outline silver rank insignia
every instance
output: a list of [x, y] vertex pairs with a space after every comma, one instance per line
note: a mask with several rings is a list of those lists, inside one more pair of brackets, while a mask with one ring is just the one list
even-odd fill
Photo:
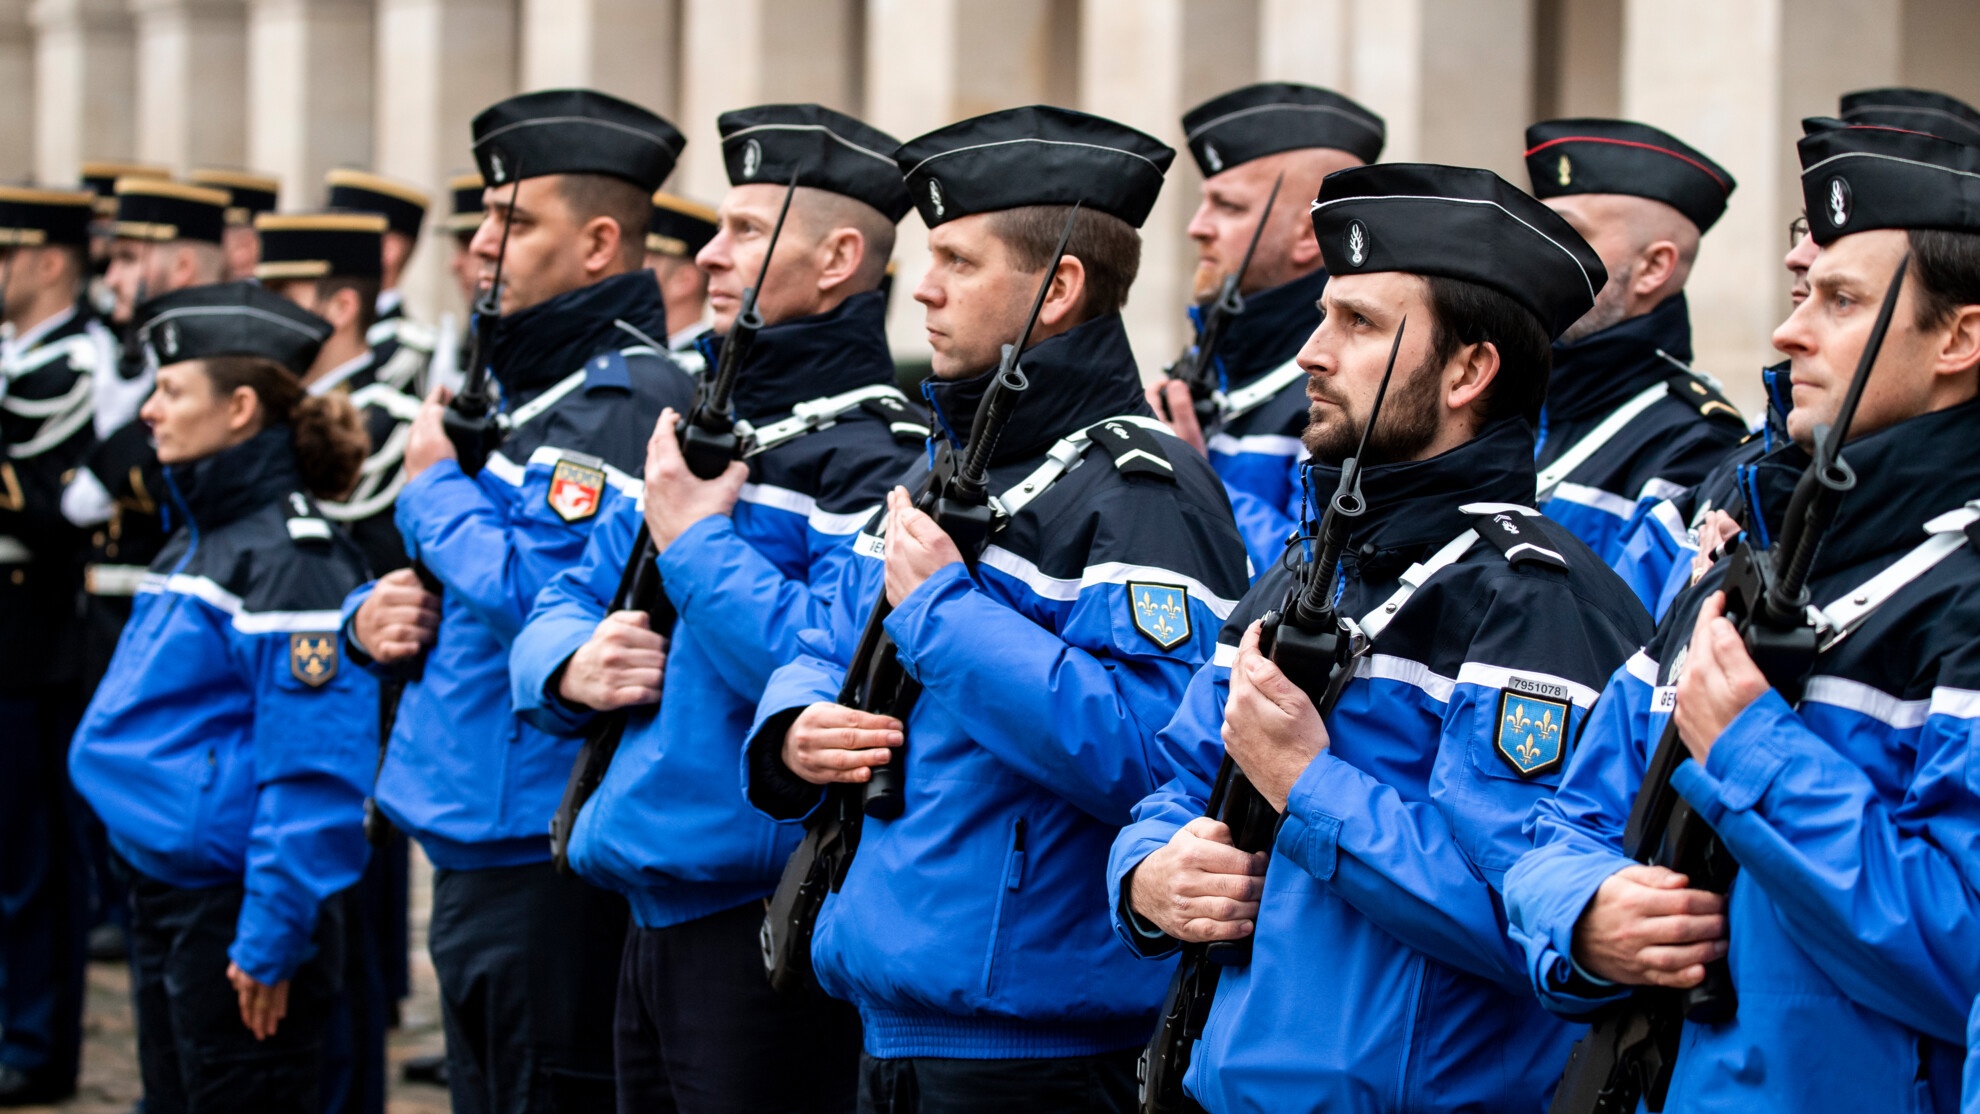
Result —
[[554, 469], [547, 497], [548, 506], [565, 522], [574, 522], [590, 518], [598, 512], [606, 480], [605, 472], [601, 469], [568, 459], [560, 459]]
[[338, 672], [339, 660], [336, 635], [329, 632], [292, 634], [290, 640], [290, 665], [292, 674], [296, 679], [313, 688], [320, 687], [335, 678]]
[[1129, 581], [1128, 586], [1136, 629], [1162, 650], [1171, 650], [1191, 637], [1191, 624], [1186, 587], [1182, 587]]
[[1565, 734], [1571, 702], [1565, 690], [1556, 697], [1512, 687], [1501, 689], [1497, 718], [1496, 750], [1523, 777], [1533, 777], [1560, 766], [1565, 751]]

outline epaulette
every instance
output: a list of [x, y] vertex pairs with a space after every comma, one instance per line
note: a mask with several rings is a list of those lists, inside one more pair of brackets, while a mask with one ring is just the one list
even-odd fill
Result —
[[1125, 476], [1150, 476], [1172, 484], [1176, 483], [1174, 468], [1159, 438], [1153, 431], [1131, 422], [1118, 419], [1108, 419], [1086, 430], [1091, 443], [1107, 452], [1118, 472]]
[[1696, 409], [1701, 416], [1737, 422], [1744, 428], [1746, 423], [1742, 414], [1718, 389], [1695, 372], [1682, 372], [1673, 375], [1666, 381], [1670, 394]]
[[307, 497], [299, 492], [292, 492], [284, 504], [287, 531], [292, 540], [299, 544], [322, 545], [327, 547], [333, 540], [333, 528], [328, 520], [320, 515]]
[[895, 440], [904, 444], [918, 444], [926, 440], [930, 432], [926, 417], [915, 413], [903, 396], [896, 394], [882, 394], [864, 399], [860, 404], [861, 409], [885, 422]]
[[1501, 554], [1510, 565], [1535, 564], [1565, 570], [1569, 568], [1568, 561], [1546, 536], [1541, 524], [1545, 517], [1535, 509], [1511, 504], [1475, 503], [1462, 506], [1460, 510], [1471, 517], [1476, 534]]
[[630, 392], [632, 386], [626, 351], [610, 351], [594, 357], [584, 367], [584, 389], [587, 394], [602, 389]]

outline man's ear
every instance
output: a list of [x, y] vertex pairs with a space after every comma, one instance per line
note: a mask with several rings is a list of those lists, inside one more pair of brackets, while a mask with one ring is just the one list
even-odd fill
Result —
[[1489, 392], [1500, 370], [1500, 357], [1495, 344], [1488, 340], [1463, 346], [1445, 370], [1444, 401], [1446, 408], [1452, 411], [1462, 411], [1479, 405]]
[[1963, 305], [1955, 310], [1934, 363], [1933, 370], [1935, 375], [1955, 375], [1969, 372], [1980, 363], [1980, 305]]
[[337, 290], [324, 308], [324, 316], [330, 321], [334, 329], [341, 331], [355, 324], [360, 318], [360, 293], [355, 289], [347, 285]]
[[1288, 258], [1296, 266], [1303, 269], [1311, 266], [1320, 259], [1321, 254], [1311, 222], [1302, 212], [1297, 222], [1297, 231]]
[[230, 432], [238, 432], [252, 428], [258, 418], [260, 407], [258, 394], [251, 388], [244, 385], [234, 388], [227, 401], [227, 425]]
[[605, 216], [596, 216], [587, 221], [579, 230], [579, 241], [583, 268], [587, 275], [595, 276], [604, 273], [616, 263], [622, 239], [622, 232], [616, 220]]
[[[1083, 306], [1085, 290], [1085, 277], [1083, 261], [1068, 253], [1061, 260], [1040, 313], [1039, 324], [1051, 328], [1073, 324]], [[1030, 301], [1035, 295], [1035, 288], [1027, 288], [1026, 309], [1028, 314]]]
[[833, 230], [821, 239], [814, 253], [820, 267], [817, 281], [819, 292], [828, 292], [848, 281], [858, 272], [864, 259], [866, 246], [862, 233], [850, 227], [840, 227]]
[[1661, 240], [1652, 243], [1642, 251], [1632, 265], [1633, 275], [1630, 281], [1630, 294], [1636, 297], [1646, 297], [1662, 287], [1670, 281], [1679, 265], [1680, 253], [1677, 245], [1669, 240]]

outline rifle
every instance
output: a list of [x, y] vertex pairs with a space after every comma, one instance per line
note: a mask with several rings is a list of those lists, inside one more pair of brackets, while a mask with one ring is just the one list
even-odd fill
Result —
[[[892, 819], [904, 812], [904, 749], [899, 747], [886, 766], [873, 767], [868, 783], [834, 785], [808, 825], [804, 839], [787, 863], [768, 908], [760, 939], [767, 976], [775, 990], [794, 992], [813, 985], [810, 938], [826, 894], [840, 890], [858, 847], [865, 817]], [[1018, 361], [1032, 334], [1082, 206], [1075, 202], [1016, 343], [1002, 345], [999, 363], [973, 419], [966, 447], [960, 452], [946, 440], [938, 446], [933, 466], [914, 494], [914, 507], [931, 515], [956, 544], [972, 570], [985, 547], [994, 524], [989, 498], [987, 472], [996, 443], [1028, 383]], [[920, 691], [920, 684], [903, 670], [883, 623], [893, 610], [882, 588], [870, 610], [836, 703], [906, 722]]]
[[[1814, 560], [1844, 495], [1856, 485], [1856, 475], [1841, 455], [1859, 402], [1886, 335], [1908, 266], [1908, 255], [1899, 262], [1834, 423], [1815, 428], [1813, 458], [1791, 495], [1778, 543], [1770, 547], [1755, 540], [1757, 531], [1749, 530], [1734, 551], [1723, 584], [1727, 613], [1757, 667], [1791, 705], [1797, 703], [1818, 652], [1817, 632], [1810, 621], [1808, 579]], [[1549, 1114], [1632, 1114], [1640, 1098], [1650, 1111], [1662, 1111], [1675, 1064], [1683, 1022], [1711, 1023], [1732, 1018], [1738, 1003], [1726, 959], [1707, 964], [1703, 982], [1685, 990], [1637, 986], [1631, 996], [1598, 1016], [1587, 1034], [1574, 1045]], [[1627, 821], [1623, 850], [1630, 859], [1684, 873], [1691, 887], [1722, 894], [1728, 892], [1739, 867], [1716, 833], [1672, 787], [1671, 776], [1690, 757], [1673, 714], [1664, 728]]]
[[[501, 313], [502, 274], [511, 223], [505, 221], [492, 283], [473, 305], [468, 366], [461, 391], [453, 396], [443, 414], [443, 428], [454, 447], [460, 468], [469, 476], [477, 476], [508, 432], [495, 410], [495, 401], [489, 383], [489, 358], [493, 329]], [[369, 845], [380, 848], [389, 840], [393, 826], [378, 808], [375, 796], [367, 796], [364, 805], [364, 831]], [[396, 722], [400, 696], [394, 695], [389, 710], [385, 711], [373, 786], [385, 763], [391, 734]], [[425, 591], [437, 597], [444, 594], [444, 584], [415, 556], [409, 565]], [[423, 652], [410, 659], [402, 670], [405, 684], [422, 680], [425, 657]], [[518, 176], [511, 188], [510, 209], [512, 214], [521, 184]]]
[[[733, 396], [738, 376], [765, 324], [757, 303], [798, 182], [793, 173], [754, 284], [744, 289], [737, 315], [724, 341], [717, 366], [711, 374], [705, 367], [689, 414], [676, 432], [686, 466], [697, 478], [713, 481], [748, 450], [734, 411]], [[604, 781], [622, 738], [632, 708], [625, 707], [598, 714], [589, 724], [562, 797], [549, 827], [553, 863], [561, 873], [572, 874], [568, 858], [569, 842], [581, 809]], [[679, 616], [667, 596], [657, 568], [657, 549], [642, 517], [629, 560], [624, 567], [610, 611], [635, 610], [647, 613], [653, 632], [669, 631]]]
[[1194, 339], [1164, 371], [1168, 378], [1182, 380], [1188, 383], [1198, 424], [1207, 436], [1221, 420], [1218, 396], [1223, 388], [1215, 365], [1215, 351], [1231, 320], [1243, 313], [1245, 303], [1240, 288], [1269, 220], [1284, 178], [1281, 172], [1272, 187], [1238, 268], [1223, 279], [1217, 298], [1201, 313]]
[[[1343, 462], [1341, 478], [1318, 527], [1319, 557], [1306, 563], [1280, 607], [1261, 618], [1260, 650], [1309, 695], [1323, 716], [1332, 710], [1354, 672], [1354, 662], [1366, 648], [1357, 628], [1339, 615], [1335, 603], [1339, 566], [1351, 525], [1367, 512], [1360, 481], [1368, 446], [1390, 384], [1407, 320], [1398, 324], [1387, 366], [1355, 454]], [[1182, 1089], [1192, 1052], [1210, 1014], [1222, 968], [1249, 964], [1253, 937], [1238, 940], [1184, 944], [1155, 1033], [1138, 1064], [1141, 1114], [1182, 1114], [1198, 1109]], [[1279, 815], [1227, 753], [1220, 762], [1205, 813], [1228, 826], [1235, 847], [1250, 854], [1272, 849]]]

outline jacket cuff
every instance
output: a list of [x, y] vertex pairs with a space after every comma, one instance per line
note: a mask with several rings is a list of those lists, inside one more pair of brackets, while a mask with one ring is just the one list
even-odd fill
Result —
[[896, 645], [898, 659], [909, 675], [921, 679], [917, 664], [917, 652], [927, 650], [924, 636], [929, 630], [932, 612], [937, 602], [951, 596], [974, 591], [976, 586], [963, 562], [955, 562], [940, 568], [896, 606], [885, 620], [885, 629]]
[[1296, 781], [1288, 795], [1287, 808], [1280, 821], [1275, 843], [1277, 852], [1294, 861], [1320, 882], [1330, 881], [1338, 866], [1339, 845], [1344, 819], [1336, 813], [1343, 803], [1367, 798], [1366, 775], [1326, 751], [1316, 756]]
[[271, 986], [291, 978], [299, 966], [314, 955], [316, 949], [307, 932], [292, 924], [266, 899], [249, 891], [238, 918], [235, 937], [228, 950], [229, 960], [261, 984]]
[[824, 801], [824, 788], [807, 782], [790, 770], [780, 757], [784, 738], [802, 709], [792, 708], [768, 718], [746, 746], [744, 753], [744, 789], [750, 804], [767, 817], [778, 822], [806, 820]]
[[709, 549], [730, 544], [746, 544], [735, 531], [733, 519], [727, 515], [714, 514], [700, 519], [679, 535], [656, 559], [656, 565], [669, 598], [684, 615], [693, 602], [720, 588], [721, 576], [733, 567], [732, 562], [709, 559]]
[[1130, 902], [1133, 872], [1147, 857], [1167, 843], [1156, 832], [1145, 828], [1147, 821], [1138, 823], [1123, 831], [1110, 855], [1107, 883], [1110, 893], [1110, 917], [1116, 934], [1133, 953], [1144, 958], [1158, 958], [1173, 953], [1181, 944], [1132, 909]]
[[[1706, 780], [1716, 782], [1716, 798], [1725, 808], [1744, 811], [1756, 805], [1792, 755], [1785, 736], [1789, 730], [1803, 728], [1780, 693], [1771, 689], [1738, 714], [1711, 747], [1703, 772], [1710, 778], [1674, 780], [1681, 793], [1691, 798], [1684, 785], [1689, 781], [1702, 789]], [[1678, 773], [1686, 767], [1697, 763], [1683, 763]]]

